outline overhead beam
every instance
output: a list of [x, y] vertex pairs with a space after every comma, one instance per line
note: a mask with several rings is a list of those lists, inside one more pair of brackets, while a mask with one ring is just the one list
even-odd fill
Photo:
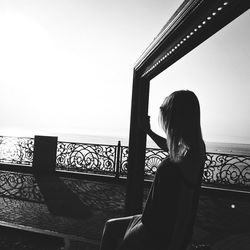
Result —
[[176, 12], [170, 20], [139, 59], [135, 65], [135, 69], [141, 77], [147, 78], [149, 80], [153, 78], [171, 65], [196, 47], [221, 29], [250, 8], [250, 0], [244, 0], [190, 0], [184, 2], [180, 8]]

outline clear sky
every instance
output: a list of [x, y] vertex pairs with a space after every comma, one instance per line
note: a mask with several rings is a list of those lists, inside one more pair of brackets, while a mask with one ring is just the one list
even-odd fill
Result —
[[[151, 82], [151, 94], [150, 113], [154, 116], [151, 121], [157, 121], [157, 112], [162, 101], [166, 94], [178, 89], [191, 89], [196, 93], [200, 101], [203, 133], [204, 137], [207, 141], [243, 143], [250, 144], [250, 100], [249, 96], [250, 90], [250, 73], [249, 68], [250, 52], [249, 48], [250, 40], [250, 32], [248, 26], [250, 22], [250, 12], [248, 11], [198, 47], [169, 68]], [[157, 122], [154, 123], [156, 129], [159, 127]]]
[[[128, 136], [129, 129], [133, 65], [170, 17], [182, 2], [174, 0], [152, 0], [128, 0], [124, 1], [114, 0], [0, 0], [0, 84], [1, 88], [0, 109], [0, 132], [4, 135], [23, 135], [68, 133]], [[249, 81], [250, 77], [248, 68], [250, 54], [248, 45], [250, 41], [249, 29], [246, 28], [249, 23], [249, 13], [246, 13], [230, 26], [171, 67], [151, 82], [150, 111], [152, 118], [152, 127], [158, 132], [157, 120], [158, 108], [163, 98], [173, 90], [181, 88], [194, 90], [200, 99], [202, 108], [202, 120], [204, 137], [210, 140], [240, 142], [250, 143], [250, 137], [248, 129], [250, 125], [248, 92], [250, 94]]]

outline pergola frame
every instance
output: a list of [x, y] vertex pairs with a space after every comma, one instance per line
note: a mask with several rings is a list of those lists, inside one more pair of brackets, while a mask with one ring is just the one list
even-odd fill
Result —
[[128, 215], [142, 213], [144, 178], [145, 152], [146, 146], [146, 133], [141, 129], [140, 122], [148, 113], [148, 105], [150, 80], [156, 76], [214, 34], [250, 8], [250, 0], [185, 0], [166, 24], [157, 36], [144, 52], [136, 63], [134, 68], [131, 111], [128, 166], [127, 189], [125, 207], [125, 214]]

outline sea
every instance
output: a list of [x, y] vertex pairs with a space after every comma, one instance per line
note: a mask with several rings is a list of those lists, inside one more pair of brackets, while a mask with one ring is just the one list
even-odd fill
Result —
[[[43, 135], [58, 136], [58, 141], [66, 142], [87, 143], [94, 144], [113, 145], [117, 145], [119, 140], [122, 146], [129, 146], [129, 138], [125, 136], [110, 135], [88, 134], [65, 133], [57, 133], [49, 134], [38, 134]], [[244, 143], [233, 143], [213, 141], [205, 141], [206, 147], [207, 152], [213, 153], [226, 154], [245, 155], [250, 156], [250, 144]], [[147, 137], [147, 148], [159, 148], [151, 139], [152, 138]], [[27, 136], [17, 134], [13, 135], [8, 134], [4, 133], [5, 134], [0, 134], [0, 136], [27, 137], [34, 137], [30, 134]]]
[[[129, 138], [124, 136], [115, 136], [99, 135], [95, 135], [73, 134], [59, 134], [58, 136], [58, 140], [61, 141], [70, 142], [89, 143], [98, 144], [113, 145], [117, 145], [119, 140], [120, 141], [122, 146], [128, 146], [129, 144]], [[206, 147], [207, 152], [223, 154], [223, 153], [227, 154], [244, 155], [250, 156], [250, 144], [242, 143], [235, 143], [221, 142], [209, 141], [205, 141]], [[158, 148], [158, 147], [148, 136], [147, 139], [147, 148]]]

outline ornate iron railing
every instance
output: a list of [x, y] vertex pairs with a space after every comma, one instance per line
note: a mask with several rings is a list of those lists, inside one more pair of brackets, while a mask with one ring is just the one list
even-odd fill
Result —
[[[127, 173], [128, 153], [128, 147], [120, 145], [120, 141], [117, 145], [104, 145], [80, 143], [62, 142], [58, 142], [56, 164], [57, 162], [57, 170], [71, 171], [98, 174], [109, 175], [117, 177], [126, 177]], [[250, 187], [250, 156], [212, 153], [207, 153], [207, 159], [205, 165], [203, 177], [203, 183], [206, 184], [240, 187]], [[0, 137], [0, 163], [15, 164], [20, 164], [28, 166], [32, 165], [34, 143], [34, 139], [28, 138]], [[167, 156], [167, 153], [161, 150], [152, 148], [147, 148], [145, 158], [145, 179], [152, 179], [159, 163]]]
[[115, 167], [117, 155], [117, 146], [109, 145], [100, 145], [94, 144], [76, 143], [62, 142], [58, 142], [56, 164], [57, 162], [57, 170], [64, 170], [82, 172], [86, 172], [102, 174], [115, 174]]
[[119, 170], [119, 174], [124, 177], [125, 176], [127, 175], [127, 171], [128, 159], [128, 147], [124, 146], [122, 146], [121, 149], [121, 154], [119, 164], [120, 165]]
[[247, 186], [250, 187], [250, 156], [236, 155], [220, 154], [212, 153], [208, 153], [204, 171], [203, 176], [203, 182], [210, 184], [220, 184], [222, 185], [243, 187]]
[[8, 137], [0, 136], [0, 162], [8, 164], [19, 164], [29, 166], [33, 165], [32, 164], [33, 159], [34, 143], [34, 139], [32, 138], [18, 137]]
[[145, 175], [146, 177], [150, 177], [155, 174], [156, 171], [158, 166], [161, 162], [162, 160], [168, 156], [168, 154], [162, 150], [150, 148], [149, 147], [146, 151], [145, 158]]

